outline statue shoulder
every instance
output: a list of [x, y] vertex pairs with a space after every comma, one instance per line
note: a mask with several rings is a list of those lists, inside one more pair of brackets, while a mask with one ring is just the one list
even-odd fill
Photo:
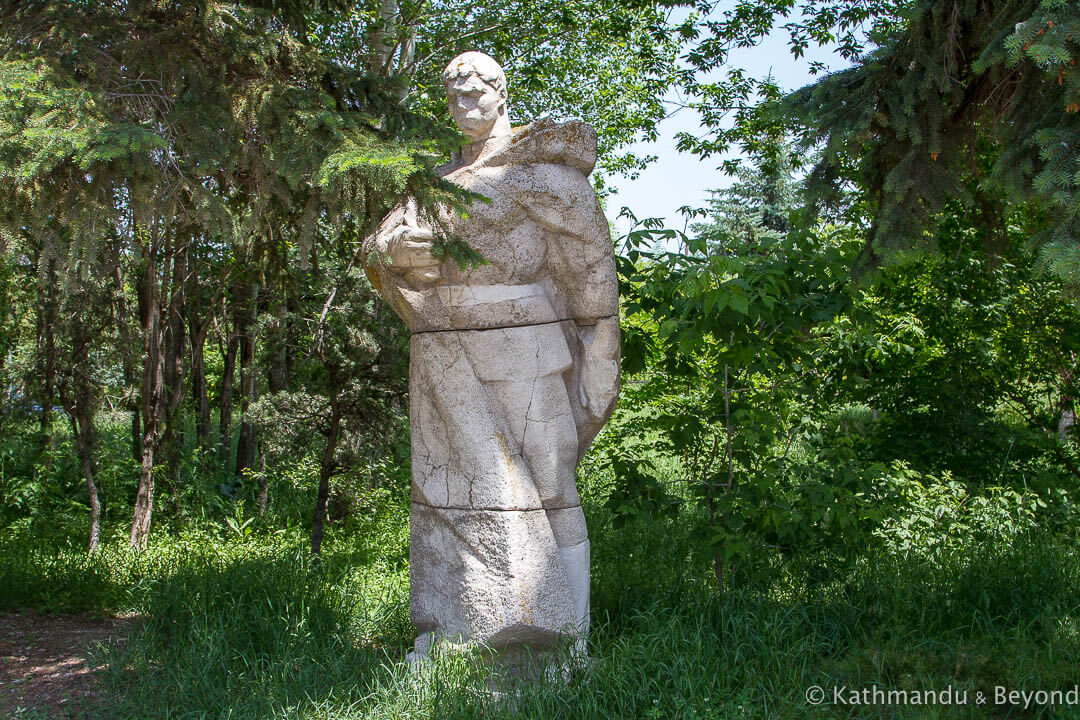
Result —
[[594, 170], [597, 154], [597, 136], [592, 127], [584, 122], [575, 120], [559, 123], [549, 119], [542, 119], [516, 129], [508, 147], [491, 159], [491, 165], [524, 164], [547, 164], [572, 168], [587, 176]]

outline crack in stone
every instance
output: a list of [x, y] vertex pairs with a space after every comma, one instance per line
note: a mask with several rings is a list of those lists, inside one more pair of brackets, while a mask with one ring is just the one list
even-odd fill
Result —
[[[541, 349], [539, 336], [536, 337], [537, 345], [536, 352], [534, 374], [531, 390], [529, 405], [525, 413], [524, 424], [522, 435], [519, 445], [520, 452], [524, 461], [525, 449], [525, 445], [531, 410], [535, 399], [535, 390], [537, 382], [539, 378], [539, 362]], [[535, 475], [534, 477], [534, 485], [535, 483]]]
[[580, 508], [580, 504], [567, 506], [549, 507], [489, 507], [491, 506], [479, 507], [443, 506], [430, 504], [413, 498], [411, 502], [417, 505], [436, 510], [474, 511], [495, 512], [545, 512], [563, 510], [570, 510]]
[[[440, 329], [420, 330], [412, 331], [412, 335], [439, 334], [447, 333], [468, 332], [492, 330], [501, 330], [525, 327], [538, 327], [546, 325], [551, 325], [569, 321], [578, 322], [578, 318], [569, 317], [541, 323], [534, 323], [511, 325], [505, 325]], [[617, 317], [617, 314], [598, 316], [594, 318], [581, 318], [581, 320], [597, 321]]]

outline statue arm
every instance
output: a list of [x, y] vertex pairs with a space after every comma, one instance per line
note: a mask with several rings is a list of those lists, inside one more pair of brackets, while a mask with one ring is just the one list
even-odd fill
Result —
[[548, 268], [555, 283], [567, 300], [572, 317], [581, 325], [593, 325], [599, 318], [618, 316], [618, 285], [609, 227], [592, 186], [583, 172], [566, 166], [537, 165], [522, 194], [527, 215], [545, 230], [547, 236]]
[[584, 173], [569, 167], [544, 168], [546, 182], [532, 182], [532, 187], [545, 186], [553, 191], [528, 193], [527, 211], [531, 219], [545, 229], [547, 235], [548, 267], [555, 284], [565, 297], [576, 326], [579, 344], [575, 372], [576, 398], [585, 420], [581, 429], [582, 452], [613, 411], [619, 387], [620, 334], [619, 327], [618, 285], [609, 226], [593, 189]]

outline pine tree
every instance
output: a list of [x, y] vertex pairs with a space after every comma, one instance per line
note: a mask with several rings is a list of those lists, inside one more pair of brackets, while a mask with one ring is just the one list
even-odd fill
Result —
[[949, 2], [916, 2], [906, 20], [872, 37], [879, 47], [861, 58], [853, 68], [832, 74], [784, 99], [783, 107], [801, 123], [803, 144], [822, 148], [823, 155], [810, 174], [810, 186], [817, 201], [826, 206], [839, 200], [850, 182], [858, 186], [873, 221], [863, 262], [873, 262], [896, 251], [932, 243], [934, 222], [948, 198], [957, 198], [985, 217], [985, 242], [1001, 242], [1005, 203], [1029, 202], [1049, 213], [1046, 229], [1036, 239], [1044, 243], [1060, 269], [1075, 268], [1080, 234], [1080, 188], [1075, 180], [1080, 160], [1075, 147], [1080, 134], [1080, 76], [1076, 64], [1080, 51], [1080, 9], [1075, 4], [1051, 0], [956, 0]]
[[792, 161], [793, 149], [788, 145], [780, 147], [774, 162], [755, 167], [740, 167], [735, 173], [735, 182], [725, 189], [713, 191], [708, 207], [709, 222], [692, 225], [694, 236], [705, 241], [716, 250], [737, 253], [749, 248], [758, 248], [779, 243], [791, 229], [791, 217], [799, 208], [799, 186], [793, 179], [794, 170]]

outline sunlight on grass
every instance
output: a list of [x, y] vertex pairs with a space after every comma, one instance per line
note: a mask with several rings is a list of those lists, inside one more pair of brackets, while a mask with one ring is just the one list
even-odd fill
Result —
[[[615, 530], [595, 505], [590, 516], [595, 539], [594, 616], [588, 668], [575, 670], [564, 680], [505, 686], [503, 693], [489, 693], [489, 667], [476, 657], [448, 653], [420, 671], [403, 664], [414, 634], [408, 618], [408, 577], [402, 535], [388, 552], [383, 537], [405, 521], [408, 509], [402, 502], [363, 535], [334, 534], [321, 561], [310, 558], [301, 532], [261, 531], [239, 542], [188, 533], [182, 541], [162, 536], [142, 555], [111, 547], [93, 559], [75, 550], [51, 552], [4, 543], [0, 571], [5, 606], [38, 603], [63, 611], [91, 599], [93, 608], [135, 612], [142, 617], [125, 642], [102, 650], [107, 688], [115, 700], [99, 712], [102, 718], [510, 718], [757, 718], [836, 717], [836, 707], [806, 705], [807, 687], [952, 688], [983, 692], [996, 687], [1071, 687], [1080, 653], [1080, 557], [1047, 537], [1025, 534], [1008, 547], [971, 547], [945, 561], [893, 554], [866, 557], [824, 583], [809, 582], [807, 567], [784, 567], [771, 583], [748, 583], [720, 595], [707, 579], [687, 572], [694, 552], [681, 520]], [[923, 710], [864, 706], [845, 717], [936, 717]], [[986, 717], [979, 708], [953, 708], [939, 717]], [[652, 572], [675, 565], [677, 572]]]

